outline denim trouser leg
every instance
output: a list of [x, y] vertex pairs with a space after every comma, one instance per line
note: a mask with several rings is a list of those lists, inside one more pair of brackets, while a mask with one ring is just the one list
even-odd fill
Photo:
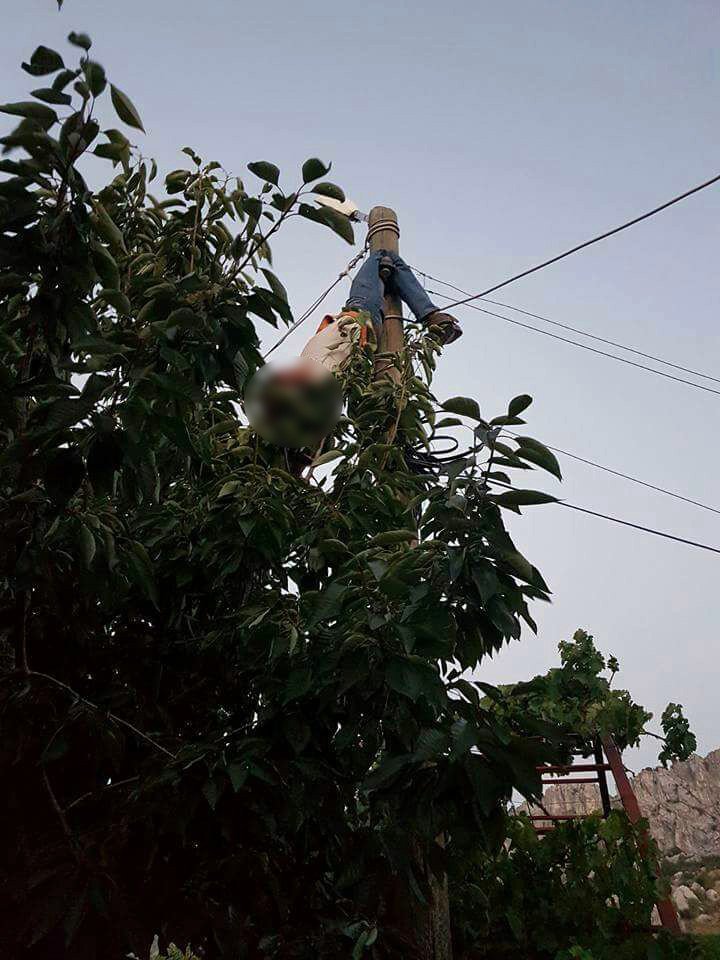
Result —
[[379, 328], [383, 319], [383, 306], [384, 286], [379, 274], [379, 263], [381, 256], [381, 252], [374, 252], [369, 254], [367, 258], [353, 279], [345, 308], [351, 309], [364, 310], [370, 313], [374, 325]]
[[432, 313], [438, 310], [437, 306], [431, 301], [426, 292], [409, 266], [396, 254], [389, 254], [393, 262], [394, 270], [390, 283], [400, 298], [407, 306], [417, 321], [423, 321]]
[[389, 283], [390, 287], [407, 306], [418, 321], [422, 321], [439, 308], [432, 302], [412, 271], [399, 255], [385, 251], [375, 251], [369, 255], [365, 262], [353, 279], [346, 307], [368, 311], [377, 327], [382, 323], [384, 286], [379, 274], [379, 264], [382, 257], [387, 255], [392, 261], [394, 270]]

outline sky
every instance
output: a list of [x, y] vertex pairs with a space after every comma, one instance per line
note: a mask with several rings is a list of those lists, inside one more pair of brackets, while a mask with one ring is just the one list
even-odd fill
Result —
[[[720, 172], [720, 7], [715, 0], [577, 2], [537, 0], [363, 1], [277, 0], [273, 4], [210, 0], [200, 4], [167, 0], [66, 0], [60, 13], [53, 0], [0, 0], [5, 28], [0, 36], [0, 78], [3, 101], [25, 99], [34, 82], [18, 68], [40, 42], [65, 52], [68, 31], [86, 31], [94, 38], [93, 55], [140, 109], [148, 134], [132, 137], [165, 172], [185, 164], [180, 149], [187, 144], [241, 176], [248, 161], [266, 159], [281, 166], [285, 185], [295, 184], [302, 161], [313, 155], [333, 163], [330, 177], [364, 210], [382, 203], [398, 211], [402, 254], [415, 266], [475, 293], [653, 207]], [[481, 678], [494, 683], [527, 678], [557, 663], [557, 643], [582, 625], [622, 664], [618, 681], [658, 715], [669, 700], [682, 703], [698, 736], [700, 754], [720, 746], [717, 597], [720, 556], [550, 505], [530, 508], [509, 523], [519, 549], [543, 571], [555, 601], [534, 611], [539, 628], [482, 665]], [[445, 351], [435, 383], [437, 396], [474, 395], [487, 417], [504, 412], [509, 399], [524, 392], [534, 396], [525, 431], [546, 442], [720, 509], [718, 427], [720, 397], [616, 363], [463, 307], [456, 311], [466, 335]], [[720, 378], [719, 184], [648, 221], [498, 292], [500, 300]], [[537, 484], [573, 503], [720, 548], [720, 517], [563, 458], [564, 483], [538, 477]], [[357, 250], [313, 224], [294, 220], [274, 246], [275, 262], [297, 315], [336, 277]], [[654, 762], [658, 744], [649, 741], [625, 760], [634, 769]], [[298, 331], [276, 355], [299, 353], [306, 336]], [[342, 306], [345, 285], [327, 308]], [[267, 346], [278, 336], [267, 327]]]

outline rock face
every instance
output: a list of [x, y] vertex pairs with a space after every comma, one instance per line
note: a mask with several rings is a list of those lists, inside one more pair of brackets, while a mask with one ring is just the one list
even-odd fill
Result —
[[[720, 932], [720, 749], [710, 753], [704, 758], [694, 755], [687, 761], [675, 763], [671, 768], [646, 768], [631, 780], [642, 813], [648, 819], [651, 833], [656, 841], [671, 885], [672, 897], [684, 929], [693, 932]], [[549, 786], [545, 791], [543, 801], [544, 811], [535, 808], [530, 812], [573, 815], [589, 814], [601, 808], [599, 789], [595, 784]], [[611, 799], [613, 807], [621, 806], [618, 796]]]
[[[720, 749], [710, 753], [704, 758], [694, 755], [687, 761], [675, 763], [671, 768], [646, 768], [631, 780], [642, 813], [648, 819], [651, 831], [664, 858], [700, 861], [720, 856]], [[547, 812], [555, 814], [588, 814], [601, 808], [599, 788], [594, 784], [550, 786], [546, 789], [543, 802]], [[616, 807], [620, 805], [618, 797], [612, 797], [612, 804]]]
[[644, 769], [633, 779], [633, 786], [643, 815], [648, 818], [652, 833], [664, 857], [681, 856], [693, 861], [720, 856], [720, 750], [715, 750], [704, 758], [694, 755], [687, 761], [675, 763], [670, 769]]
[[692, 909], [699, 905], [699, 898], [687, 885], [681, 885], [673, 889], [672, 898], [678, 913], [683, 916], [688, 916]]

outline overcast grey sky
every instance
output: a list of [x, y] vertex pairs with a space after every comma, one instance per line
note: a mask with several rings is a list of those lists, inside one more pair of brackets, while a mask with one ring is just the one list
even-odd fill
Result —
[[[17, 67], [40, 41], [65, 51], [64, 38], [71, 29], [90, 32], [95, 56], [140, 108], [148, 133], [141, 146], [166, 171], [182, 164], [179, 148], [188, 144], [240, 174], [248, 160], [271, 159], [291, 176], [311, 154], [333, 162], [332, 176], [364, 210], [379, 202], [397, 209], [402, 229], [401, 250], [410, 263], [476, 292], [651, 207], [718, 172], [720, 165], [720, 4], [715, 0], [617, 0], [600, 3], [533, 0], [363, 1], [314, 0], [248, 4], [234, 0], [67, 0], [59, 15], [54, 0], [0, 0], [6, 11], [0, 43], [2, 99], [23, 99], [33, 81]], [[683, 702], [698, 734], [701, 753], [720, 745], [717, 598], [720, 557], [552, 506], [532, 508], [511, 524], [518, 545], [543, 571], [555, 594], [554, 605], [536, 610], [541, 633], [507, 649], [484, 668], [483, 679], [501, 682], [527, 677], [557, 662], [556, 643], [582, 625], [621, 660], [623, 685], [658, 714], [668, 700]], [[527, 432], [559, 447], [719, 507], [717, 426], [720, 398], [614, 363], [461, 307], [465, 337], [446, 351], [436, 385], [439, 396], [474, 395], [488, 415], [500, 413], [516, 393], [534, 395]], [[706, 191], [654, 219], [507, 288], [499, 299], [720, 377], [718, 240], [720, 186]], [[720, 547], [720, 517], [565, 460], [561, 495], [569, 501]], [[353, 255], [350, 247], [312, 225], [295, 221], [275, 246], [275, 262], [299, 314]], [[653, 761], [655, 743], [628, 760], [632, 766]], [[286, 355], [302, 348], [300, 332], [287, 342]]]

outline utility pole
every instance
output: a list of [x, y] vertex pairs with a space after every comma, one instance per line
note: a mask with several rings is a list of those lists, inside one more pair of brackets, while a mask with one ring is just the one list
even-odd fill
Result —
[[[375, 206], [370, 211], [368, 217], [368, 245], [371, 253], [383, 250], [393, 253], [399, 253], [399, 228], [397, 214], [390, 208], [383, 206]], [[384, 299], [384, 313], [387, 318], [381, 328], [377, 353], [384, 354], [399, 354], [405, 350], [405, 339], [402, 322], [402, 302], [396, 297], [386, 295]], [[380, 361], [376, 366], [376, 375], [385, 374], [399, 380], [399, 371], [386, 361]]]
[[[430, 902], [426, 908], [420, 908], [411, 891], [407, 891], [406, 897], [401, 897], [399, 906], [404, 916], [397, 918], [399, 927], [411, 933], [424, 960], [452, 960], [452, 947], [447, 877], [437, 879], [431, 873], [417, 844], [417, 866], [426, 876], [431, 895]], [[399, 227], [396, 211], [384, 206], [374, 206], [368, 214], [368, 246], [371, 253], [383, 250], [393, 253], [399, 253]], [[383, 304], [384, 320], [379, 334], [378, 351], [380, 355], [403, 354], [407, 348], [402, 320], [402, 301], [386, 291]], [[386, 376], [396, 381], [400, 380], [400, 372], [391, 361], [380, 359], [375, 363], [375, 377]], [[444, 846], [444, 839], [441, 835], [437, 841]]]

